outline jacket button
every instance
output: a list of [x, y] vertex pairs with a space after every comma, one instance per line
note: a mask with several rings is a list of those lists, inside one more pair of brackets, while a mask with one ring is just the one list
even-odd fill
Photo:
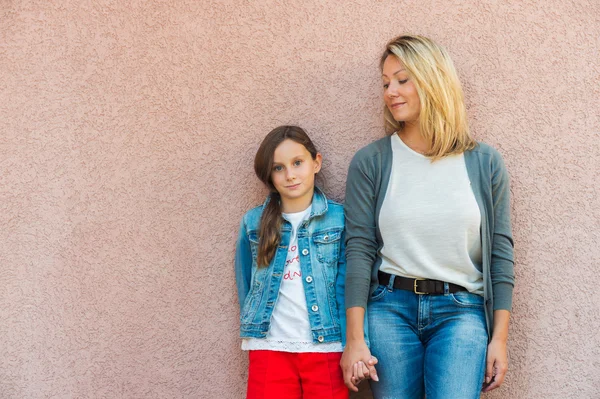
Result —
[[316, 339], [318, 339], [318, 341], [322, 343], [324, 341], [324, 337], [322, 336], [320, 336]]
[[302, 254], [306, 256], [307, 255], [309, 254], [308, 248], [307, 250], [306, 248], [302, 250]]
[[329, 238], [328, 235], [325, 235], [324, 237], [324, 241], [328, 241]]
[[318, 311], [319, 307], [316, 305], [312, 305], [311, 309], [315, 312]]
[[313, 279], [311, 276], [307, 276], [306, 278], [306, 282], [309, 283], [310, 283], [314, 280]]

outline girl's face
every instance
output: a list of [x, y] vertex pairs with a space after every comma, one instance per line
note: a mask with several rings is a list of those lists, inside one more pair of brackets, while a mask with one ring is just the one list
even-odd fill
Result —
[[402, 63], [395, 57], [391, 55], [385, 59], [382, 72], [383, 85], [384, 89], [384, 100], [386, 105], [396, 121], [401, 122], [409, 123], [417, 122], [420, 114], [421, 107], [418, 93], [414, 84], [409, 77]]
[[287, 138], [275, 149], [271, 174], [271, 179], [281, 198], [283, 212], [289, 213], [302, 211], [308, 207], [311, 203], [314, 190], [314, 186], [315, 174], [320, 171], [322, 158], [321, 154], [317, 154], [316, 159], [312, 159], [311, 155], [303, 145]]

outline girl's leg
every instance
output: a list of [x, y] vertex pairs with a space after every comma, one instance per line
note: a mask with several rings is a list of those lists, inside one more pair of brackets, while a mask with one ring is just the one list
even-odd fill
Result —
[[397, 398], [402, 399], [422, 399], [424, 394], [423, 375], [424, 348], [419, 337], [417, 328], [418, 312], [418, 301], [415, 294], [411, 292], [397, 289], [390, 292], [387, 287], [380, 286], [374, 293], [368, 305], [368, 318], [371, 349], [371, 353], [379, 359], [376, 366], [379, 382], [370, 381], [372, 391], [375, 399]]
[[299, 356], [299, 367], [303, 394], [302, 399], [348, 399], [349, 393], [344, 383], [343, 378], [342, 371], [339, 364], [342, 353], [300, 353]]
[[479, 399], [485, 371], [487, 343], [488, 338], [482, 297], [478, 295], [464, 292], [454, 294], [431, 296], [431, 315], [430, 324], [424, 329], [424, 341], [426, 345], [425, 356], [425, 384], [427, 399]]
[[249, 352], [249, 369], [247, 399], [302, 399], [302, 394], [301, 387], [295, 357], [298, 354], [274, 351], [260, 350], [253, 350]]

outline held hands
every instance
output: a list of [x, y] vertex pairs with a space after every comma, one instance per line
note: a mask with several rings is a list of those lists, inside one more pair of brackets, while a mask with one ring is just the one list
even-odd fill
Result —
[[364, 341], [354, 343], [348, 342], [341, 358], [340, 365], [342, 369], [345, 385], [351, 390], [357, 392], [359, 383], [366, 379], [372, 379], [375, 381], [379, 381], [376, 370], [374, 366], [379, 361], [374, 357], [372, 356], [368, 348]]
[[492, 339], [488, 346], [486, 366], [485, 380], [482, 388], [482, 392], [488, 392], [499, 387], [503, 383], [508, 367], [506, 341]]

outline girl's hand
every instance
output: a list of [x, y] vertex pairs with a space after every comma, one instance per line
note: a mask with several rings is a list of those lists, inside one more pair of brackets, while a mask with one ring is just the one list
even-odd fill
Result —
[[488, 346], [486, 367], [485, 380], [482, 392], [488, 392], [499, 387], [503, 383], [508, 367], [506, 341], [499, 339], [493, 339]]
[[[374, 366], [377, 362], [377, 359], [373, 358], [364, 340], [353, 342], [349, 341], [345, 348], [340, 362], [340, 366], [342, 369], [345, 385], [352, 391], [358, 392], [357, 386], [359, 382], [366, 378], [370, 378], [377, 382], [378, 380], [377, 373]], [[366, 367], [367, 375], [370, 377], [365, 377], [365, 369]], [[362, 363], [359, 368], [359, 362]]]
[[353, 369], [352, 381], [355, 385], [359, 385], [363, 380], [371, 378], [371, 374], [373, 371], [375, 379], [374, 377], [373, 380], [378, 381], [376, 371], [374, 365], [378, 363], [377, 357], [372, 356], [371, 357], [367, 364], [360, 361], [354, 364]]

